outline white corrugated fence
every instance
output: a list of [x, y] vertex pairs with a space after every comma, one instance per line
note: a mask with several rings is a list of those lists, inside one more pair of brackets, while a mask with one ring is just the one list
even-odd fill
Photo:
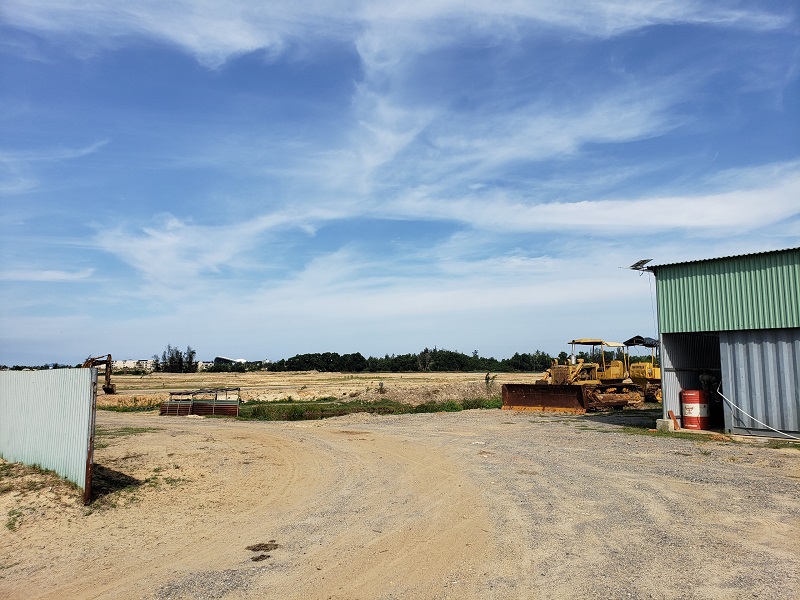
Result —
[[10, 462], [19, 462], [52, 470], [84, 489], [84, 502], [89, 500], [91, 485], [91, 472], [95, 419], [97, 369], [81, 368], [43, 371], [0, 371], [0, 457]]

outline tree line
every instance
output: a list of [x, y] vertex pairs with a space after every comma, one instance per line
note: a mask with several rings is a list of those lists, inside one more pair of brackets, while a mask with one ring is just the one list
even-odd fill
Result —
[[347, 354], [341, 355], [336, 352], [300, 354], [287, 359], [282, 359], [267, 366], [267, 370], [276, 372], [317, 370], [323, 372], [503, 372], [542, 371], [550, 367], [552, 356], [538, 349], [532, 353], [516, 353], [510, 358], [499, 360], [493, 357], [481, 357], [476, 350], [470, 355], [455, 351], [425, 348], [422, 352], [378, 357], [365, 357], [360, 353]]
[[[234, 372], [266, 370], [276, 372], [298, 371], [343, 372], [349, 373], [372, 372], [542, 372], [549, 368], [554, 358], [563, 363], [569, 358], [567, 353], [562, 351], [556, 358], [540, 350], [530, 353], [516, 353], [510, 358], [501, 359], [480, 357], [476, 350], [470, 355], [455, 351], [426, 347], [422, 352], [366, 358], [360, 353], [340, 354], [333, 352], [300, 354], [266, 365], [259, 361], [229, 364], [216, 364], [205, 367], [205, 371]], [[164, 352], [152, 356], [154, 372], [191, 373], [197, 372], [199, 363], [196, 359], [196, 352], [190, 345], [183, 351], [168, 344]], [[66, 368], [70, 365], [51, 363], [46, 365], [29, 367], [17, 365], [9, 367], [0, 364], [0, 369], [6, 370]], [[582, 351], [577, 353], [577, 358], [582, 358], [587, 362], [601, 362], [602, 358], [597, 349], [594, 353]], [[605, 360], [622, 359], [622, 353], [619, 349], [611, 352], [606, 351]], [[650, 362], [650, 355], [638, 356], [630, 355], [630, 362]]]

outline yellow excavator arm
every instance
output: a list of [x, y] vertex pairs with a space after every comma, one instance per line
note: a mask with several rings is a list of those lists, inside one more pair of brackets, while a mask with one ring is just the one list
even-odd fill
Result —
[[116, 384], [111, 383], [112, 363], [112, 358], [111, 353], [105, 356], [89, 357], [84, 361], [82, 368], [90, 368], [105, 365], [105, 382], [101, 389], [107, 394], [116, 394]]

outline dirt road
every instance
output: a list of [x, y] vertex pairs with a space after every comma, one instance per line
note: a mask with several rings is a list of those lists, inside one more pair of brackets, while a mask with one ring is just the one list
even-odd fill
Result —
[[800, 451], [759, 445], [656, 438], [628, 434], [607, 419], [522, 414], [495, 410], [386, 417], [355, 415], [322, 421], [293, 423], [251, 422], [98, 412], [97, 498], [87, 509], [59, 486], [0, 494], [0, 514], [15, 514], [13, 526], [0, 529], [0, 596], [4, 598], [365, 598], [787, 598], [800, 596]]

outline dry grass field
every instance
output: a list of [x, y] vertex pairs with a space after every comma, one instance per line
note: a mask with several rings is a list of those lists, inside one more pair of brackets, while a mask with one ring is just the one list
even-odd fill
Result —
[[[127, 375], [113, 375], [118, 391], [115, 395], [98, 394], [98, 406], [155, 406], [169, 397], [169, 392], [214, 387], [240, 387], [242, 401], [278, 401], [290, 398], [296, 401], [304, 401], [322, 398], [357, 399], [368, 402], [380, 399], [389, 400], [415, 405], [431, 401], [442, 402], [487, 395], [486, 373], [368, 373], [354, 374], [307, 372], [272, 373], [264, 371], [243, 373], [202, 373], [187, 374], [155, 373], [143, 376]], [[499, 395], [502, 383], [528, 383], [540, 378], [541, 374], [521, 373], [493, 374], [488, 390], [490, 395]]]

